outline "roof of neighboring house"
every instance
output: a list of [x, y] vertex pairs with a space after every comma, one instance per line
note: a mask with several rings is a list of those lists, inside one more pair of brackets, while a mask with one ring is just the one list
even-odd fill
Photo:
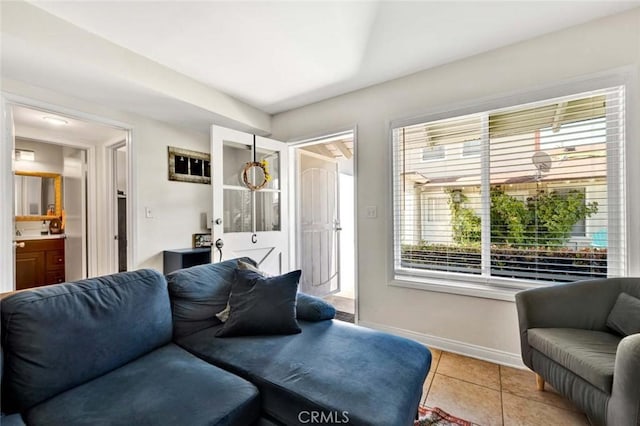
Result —
[[[491, 185], [539, 182], [550, 182], [564, 180], [577, 180], [601, 178], [606, 176], [607, 168], [606, 144], [599, 143], [569, 148], [559, 148], [547, 151], [552, 161], [547, 172], [539, 171], [529, 158], [522, 156], [510, 162], [501, 161], [502, 164], [491, 164], [495, 171], [491, 175]], [[419, 164], [419, 170], [409, 171], [403, 174], [408, 181], [423, 186], [438, 186], [447, 187], [479, 185], [481, 177], [479, 167], [471, 173], [471, 167], [465, 167], [457, 174], [446, 174], [447, 169], [455, 169], [446, 165], [453, 165], [461, 160], [453, 159], [439, 161], [436, 166], [426, 163]], [[437, 169], [437, 173], [430, 174], [430, 169]]]

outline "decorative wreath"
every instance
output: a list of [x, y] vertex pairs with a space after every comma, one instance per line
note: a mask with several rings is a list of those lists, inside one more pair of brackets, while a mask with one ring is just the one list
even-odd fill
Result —
[[[247, 187], [252, 191], [260, 190], [272, 179], [270, 173], [269, 175], [268, 163], [265, 159], [261, 161], [247, 162], [243, 169], [242, 178], [245, 185]], [[248, 174], [249, 170], [254, 167], [258, 167], [262, 169], [264, 178], [262, 182], [256, 185], [249, 182]]]

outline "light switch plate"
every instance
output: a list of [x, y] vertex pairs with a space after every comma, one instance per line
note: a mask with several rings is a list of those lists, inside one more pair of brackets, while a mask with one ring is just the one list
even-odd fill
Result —
[[377, 218], [377, 206], [366, 206], [365, 210], [366, 212], [366, 217], [369, 218]]

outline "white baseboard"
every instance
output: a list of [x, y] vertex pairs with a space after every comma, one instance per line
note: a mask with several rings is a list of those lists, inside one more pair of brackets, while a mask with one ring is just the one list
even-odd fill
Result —
[[519, 353], [512, 353], [476, 345], [460, 341], [426, 334], [376, 323], [360, 320], [357, 325], [385, 332], [414, 340], [424, 344], [429, 347], [475, 358], [506, 366], [522, 369], [526, 368], [523, 363]]

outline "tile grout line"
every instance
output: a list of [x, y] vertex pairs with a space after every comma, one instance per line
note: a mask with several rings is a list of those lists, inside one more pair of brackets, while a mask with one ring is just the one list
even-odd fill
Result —
[[[503, 381], [504, 369], [507, 368], [499, 364], [490, 363], [498, 366], [498, 391], [500, 395], [501, 425], [505, 426], [506, 422], [505, 416], [504, 397], [505, 393], [508, 393], [512, 397], [535, 403], [550, 408], [559, 410], [570, 413], [579, 414], [586, 421], [585, 425], [589, 425], [588, 417], [580, 410], [574, 410], [566, 407], [562, 407], [546, 401], [540, 400], [536, 398], [529, 398], [520, 395], [516, 392], [505, 390]], [[440, 354], [432, 367], [433, 377], [429, 385], [425, 395], [423, 405], [426, 405], [428, 397], [430, 393], [437, 375], [469, 384], [479, 386], [487, 390], [496, 391], [496, 389], [470, 381], [438, 372], [439, 364], [446, 352], [440, 350]]]
[[498, 392], [501, 392], [500, 386], [499, 384], [498, 389], [494, 388], [481, 384], [467, 380], [457, 377], [442, 373], [436, 373], [438, 374], [448, 378], [460, 381], [465, 383], [474, 385], [485, 388], [486, 389]]
[[[436, 364], [435, 370], [433, 372], [433, 376], [431, 382], [430, 382], [425, 396], [424, 399], [423, 405], [426, 405], [426, 402], [430, 391], [432, 386], [433, 386], [433, 381], [435, 380], [435, 376], [437, 373], [437, 367], [438, 369], [440, 359], [442, 355], [442, 353], [440, 350]], [[433, 358], [432, 361], [433, 363]]]

